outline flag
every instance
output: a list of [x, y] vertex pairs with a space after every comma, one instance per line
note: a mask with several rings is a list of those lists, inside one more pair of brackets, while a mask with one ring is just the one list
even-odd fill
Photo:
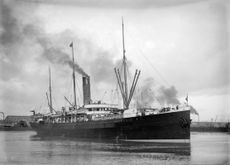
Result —
[[72, 43], [68, 46], [73, 47], [73, 42], [70, 42]]
[[188, 103], [188, 93], [185, 99]]

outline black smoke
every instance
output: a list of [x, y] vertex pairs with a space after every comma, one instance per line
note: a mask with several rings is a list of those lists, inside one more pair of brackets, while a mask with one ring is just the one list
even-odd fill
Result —
[[164, 104], [165, 103], [169, 105], [170, 104], [174, 105], [179, 104], [180, 104], [179, 100], [177, 98], [177, 91], [175, 87], [174, 86], [168, 87], [161, 86], [158, 90], [159, 90], [159, 96], [157, 96], [158, 100], [161, 104]]
[[149, 107], [150, 107], [154, 104], [152, 103], [157, 103], [161, 105], [161, 106], [168, 105], [176, 105], [180, 104], [179, 100], [177, 98], [177, 91], [175, 87], [173, 86], [167, 87], [160, 85], [162, 86], [157, 86], [153, 78], [148, 78], [146, 79], [145, 79], [140, 87], [136, 93], [134, 99], [137, 104], [138, 108]]
[[136, 102], [138, 108], [149, 107], [150, 107], [155, 100], [155, 94], [153, 90], [154, 83], [154, 79], [152, 78], [148, 78], [144, 80], [143, 84], [137, 93], [134, 97], [134, 99]]
[[[39, 47], [41, 52], [39, 56], [45, 60], [46, 60], [53, 64], [58, 64], [67, 65], [75, 69], [75, 71], [85, 76], [89, 76], [86, 73], [75, 61], [74, 65], [71, 58], [71, 54], [66, 53], [66, 49], [62, 47], [68, 47], [69, 43], [65, 45], [59, 46], [61, 45], [56, 42], [60, 42], [55, 39], [56, 36], [51, 35], [46, 33], [41, 24], [39, 20], [35, 22], [31, 20], [31, 21], [24, 22], [18, 18], [17, 3], [8, 3], [4, 1], [1, 1], [1, 29], [0, 37], [1, 55], [5, 60], [1, 62], [2, 71], [6, 69], [10, 72], [7, 74], [2, 74], [2, 79], [8, 80], [16, 75], [20, 75], [21, 68], [25, 63], [25, 59], [29, 56], [34, 56], [31, 49]], [[69, 42], [71, 42], [74, 37], [69, 37]], [[61, 33], [56, 35], [60, 37], [65, 33]], [[4, 62], [6, 61], [10, 61], [10, 63]], [[75, 38], [80, 38], [78, 37], [75, 36]], [[25, 19], [27, 16], [25, 14]]]

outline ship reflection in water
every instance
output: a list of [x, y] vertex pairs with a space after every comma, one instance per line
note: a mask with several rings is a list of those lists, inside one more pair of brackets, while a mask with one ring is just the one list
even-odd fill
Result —
[[[77, 150], [85, 150], [89, 152], [92, 151], [113, 152], [119, 152], [140, 153], [173, 153], [179, 155], [190, 155], [190, 142], [188, 141], [182, 140], [176, 141], [172, 140], [172, 141], [168, 140], [167, 142], [160, 142], [152, 140], [140, 140], [136, 141], [136, 140], [132, 141], [122, 140], [117, 141], [115, 140], [102, 141], [98, 140], [93, 140], [76, 139], [72, 139], [68, 138], [68, 141], [71, 141], [71, 146], [75, 146]], [[62, 144], [66, 142], [66, 140], [62, 141], [59, 140], [61, 139], [49, 138], [43, 138], [35, 136], [34, 137], [33, 135], [32, 140], [39, 141], [51, 141], [56, 140]]]
[[105, 141], [89, 141], [57, 137], [55, 138], [44, 138], [36, 136], [36, 133], [28, 131], [29, 132], [0, 132], [0, 142], [2, 147], [0, 149], [0, 164], [10, 165], [17, 164], [21, 165], [28, 164], [70, 164], [111, 164], [109, 165], [118, 164], [193, 164], [228, 164], [229, 157], [228, 153], [230, 136], [228, 134], [218, 133], [193, 133], [190, 141], [186, 140], [174, 141], [169, 140], [165, 142], [152, 140], [144, 141]]

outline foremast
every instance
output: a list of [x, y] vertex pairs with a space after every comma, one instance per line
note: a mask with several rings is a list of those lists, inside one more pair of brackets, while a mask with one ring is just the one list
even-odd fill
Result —
[[76, 106], [77, 108], [76, 95], [76, 85], [75, 74], [75, 70], [74, 65], [75, 67], [74, 63], [75, 64], [74, 58], [74, 54], [73, 41], [70, 45], [70, 46], [72, 49], [72, 55], [73, 69], [72, 77], [73, 79], [73, 87], [74, 101], [74, 106], [73, 104], [75, 110]]
[[51, 70], [49, 66], [49, 97], [47, 92], [46, 91], [46, 95], [49, 108], [51, 114], [53, 114], [53, 111], [56, 111], [53, 109], [52, 98], [52, 93], [51, 78]]
[[125, 47], [124, 36], [124, 26], [123, 17], [122, 20], [122, 37], [123, 51], [123, 63], [124, 71], [123, 69], [124, 73], [124, 84], [125, 90], [124, 88], [125, 92], [124, 90], [126, 98], [126, 103], [127, 101], [128, 92], [127, 77], [127, 66], [125, 53], [126, 53]]
[[124, 22], [122, 17], [122, 35], [123, 53], [123, 59], [122, 63], [124, 68], [123, 73], [123, 80], [122, 78], [119, 69], [115, 68], [114, 67], [115, 73], [120, 90], [123, 101], [123, 107], [124, 109], [128, 109], [134, 93], [136, 86], [137, 83], [140, 75], [140, 70], [138, 70], [136, 69], [132, 83], [131, 87], [129, 92], [128, 93], [127, 76], [127, 61], [125, 53], [126, 53], [125, 47], [124, 32]]
[[53, 109], [52, 106], [53, 108], [52, 103], [52, 93], [51, 80], [51, 70], [49, 66], [49, 87], [50, 101], [50, 111], [52, 115], [53, 111]]

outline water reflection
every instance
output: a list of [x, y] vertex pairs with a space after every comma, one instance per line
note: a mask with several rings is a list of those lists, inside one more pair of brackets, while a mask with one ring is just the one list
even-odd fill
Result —
[[127, 140], [118, 140], [120, 141], [112, 140], [106, 140], [84, 139], [80, 139], [57, 137], [42, 137], [35, 135], [36, 136], [31, 136], [31, 140], [36, 141], [45, 141], [50, 142], [50, 147], [53, 147], [52, 142], [55, 141], [61, 143], [63, 143], [63, 145], [70, 145], [71, 147], [75, 146], [79, 149], [86, 150], [105, 151], [114, 152], [119, 152], [140, 153], [173, 153], [179, 155], [190, 155], [191, 149], [190, 141], [183, 141], [185, 140], [178, 141], [172, 140], [164, 142], [164, 140], [160, 142], [159, 141], [149, 140], [136, 141], [132, 140], [131, 141]]
[[[45, 156], [49, 159], [56, 157], [61, 158], [59, 157], [69, 158], [69, 160], [76, 157], [76, 160], [82, 160], [78, 163], [86, 162], [95, 164], [95, 158], [97, 161], [108, 157], [116, 159], [118, 158], [122, 161], [129, 160], [133, 156], [132, 161], [142, 163], [149, 160], [157, 162], [160, 161], [164, 161], [176, 163], [185, 162], [189, 162], [190, 158], [191, 148], [190, 141], [182, 141], [178, 142], [172, 141], [165, 142], [145, 141], [128, 141], [118, 140], [120, 141], [112, 140], [92, 140], [78, 139], [58, 137], [48, 137], [31, 136], [30, 140], [34, 141], [45, 142], [46, 144], [45, 148], [46, 152], [41, 152], [40, 155], [41, 157]], [[36, 156], [40, 153], [35, 152], [36, 153], [31, 153], [32, 156]], [[133, 164], [128, 161], [127, 164]]]
[[61, 164], [97, 164], [95, 165], [107, 164], [111, 165], [116, 164], [171, 164], [175, 165], [180, 164], [226, 164], [229, 159], [228, 151], [229, 139], [230, 136], [226, 134], [192, 134], [191, 142], [189, 141], [158, 141], [154, 140], [146, 141], [124, 141], [122, 140], [118, 141], [82, 140], [70, 138], [58, 137], [47, 138], [36, 136], [36, 132], [0, 132], [0, 141], [1, 145], [0, 152], [0, 164], [12, 165], [48, 164], [54, 165]]

